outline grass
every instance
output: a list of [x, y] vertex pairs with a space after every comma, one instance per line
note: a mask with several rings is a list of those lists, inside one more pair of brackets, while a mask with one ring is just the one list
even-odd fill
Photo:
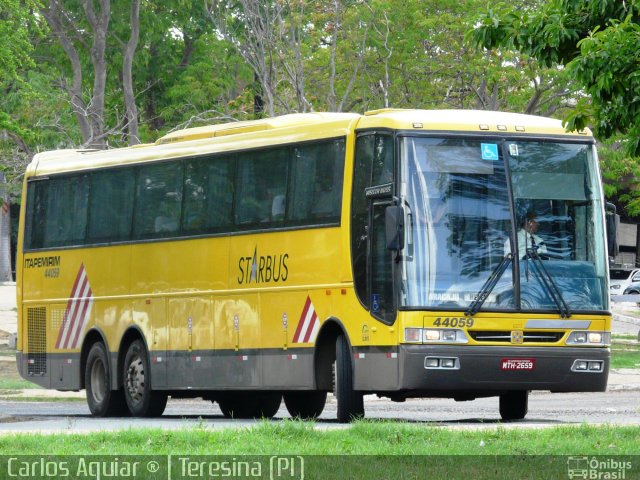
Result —
[[640, 368], [640, 344], [636, 343], [622, 343], [613, 341], [611, 348], [611, 368], [617, 369], [622, 368]]
[[[250, 428], [208, 429], [205, 424], [173, 431], [146, 429], [84, 434], [43, 435], [39, 434], [0, 435], [0, 449], [4, 456], [0, 461], [0, 472], [6, 459], [14, 455], [34, 455], [30, 458], [18, 457], [37, 465], [42, 456], [83, 455], [87, 457], [57, 457], [59, 461], [75, 466], [84, 458], [88, 462], [139, 462], [143, 468], [151, 459], [161, 465], [160, 474], [150, 475], [143, 469], [135, 478], [211, 478], [225, 475], [207, 475], [208, 468], [219, 463], [261, 465], [258, 475], [227, 475], [233, 478], [346, 479], [358, 480], [444, 478], [449, 479], [508, 479], [519, 478], [536, 479], [567, 478], [567, 456], [596, 456], [602, 460], [633, 461], [633, 468], [638, 468], [633, 456], [639, 452], [640, 427], [587, 426], [526, 429], [454, 430], [392, 422], [361, 421], [346, 429], [317, 430], [313, 423], [292, 421], [262, 423]], [[296, 475], [287, 470], [279, 476], [272, 476], [272, 456], [294, 460], [297, 466]], [[184, 467], [187, 460], [196, 469], [186, 475]], [[588, 478], [631, 478], [635, 470], [625, 476]], [[167, 474], [170, 454], [171, 474]], [[304, 478], [300, 473], [304, 464]]]
[[205, 424], [180, 430], [132, 429], [119, 432], [102, 432], [89, 435], [71, 434], [61, 435], [21, 434], [0, 436], [0, 450], [6, 454], [76, 454], [114, 455], [123, 454], [150, 455], [156, 454], [223, 455], [373, 455], [572, 455], [576, 454], [589, 455], [627, 455], [639, 453], [640, 427], [586, 426], [539, 429], [516, 429], [499, 427], [487, 430], [454, 430], [396, 422], [376, 421], [360, 421], [345, 429], [317, 430], [312, 422], [287, 421], [265, 422], [250, 428], [208, 429]]
[[35, 389], [41, 389], [43, 388], [29, 381], [19, 378], [0, 378], [0, 390], [12, 390]]
[[639, 340], [637, 335], [629, 334], [613, 334], [612, 337], [612, 341], [614, 342], [618, 340], [628, 340], [635, 341]]
[[6, 401], [21, 402], [45, 402], [49, 403], [66, 402], [79, 402], [83, 403], [87, 401], [85, 397], [56, 397], [22, 396], [24, 395], [16, 396], [20, 392], [11, 393], [7, 393], [10, 391], [0, 391], [0, 400]]

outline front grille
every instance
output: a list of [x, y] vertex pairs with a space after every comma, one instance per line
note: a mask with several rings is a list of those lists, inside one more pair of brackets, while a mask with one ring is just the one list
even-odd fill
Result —
[[[511, 343], [511, 331], [468, 331], [468, 333], [476, 342], [498, 342]], [[556, 332], [537, 331], [533, 332], [523, 332], [523, 343], [554, 343], [560, 341], [564, 335], [564, 332]]]
[[46, 320], [46, 307], [27, 308], [27, 371], [28, 375], [45, 375], [47, 371], [47, 358], [46, 351], [47, 343]]

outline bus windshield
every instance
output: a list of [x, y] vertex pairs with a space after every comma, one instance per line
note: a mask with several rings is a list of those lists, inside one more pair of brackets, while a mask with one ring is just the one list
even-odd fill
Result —
[[[482, 310], [558, 310], [559, 303], [552, 290], [558, 291], [573, 311], [601, 311], [607, 309], [605, 249], [601, 197], [592, 145], [551, 141], [511, 140], [503, 141], [462, 138], [405, 137], [401, 139], [402, 193], [408, 213], [407, 242], [403, 257], [401, 307], [420, 308], [467, 309], [480, 293], [484, 296]], [[499, 276], [487, 293], [485, 284], [496, 271]], [[513, 259], [504, 269], [503, 260], [511, 255]]]

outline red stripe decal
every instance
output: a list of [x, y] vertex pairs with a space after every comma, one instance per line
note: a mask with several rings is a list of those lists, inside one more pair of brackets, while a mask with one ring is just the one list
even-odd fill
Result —
[[311, 305], [311, 301], [310, 296], [308, 296], [302, 313], [300, 317], [299, 322], [293, 337], [293, 343], [301, 343], [299, 338], [308, 312]]
[[60, 348], [63, 334], [66, 326], [70, 320], [69, 315], [74, 299], [77, 286], [82, 274], [84, 267], [82, 263], [74, 283], [69, 300], [68, 299], [67, 307], [65, 311], [63, 321], [61, 326], [56, 344], [56, 348]]
[[56, 348], [61, 349], [75, 348], [79, 342], [81, 334], [85, 327], [88, 319], [90, 309], [93, 302], [93, 295], [85, 268], [83, 263], [81, 264], [68, 300], [67, 305], [56, 343]]

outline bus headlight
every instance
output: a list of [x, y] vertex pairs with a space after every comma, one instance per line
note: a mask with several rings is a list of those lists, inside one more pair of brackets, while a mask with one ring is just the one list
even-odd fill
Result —
[[405, 328], [404, 340], [408, 343], [468, 343], [467, 337], [463, 330], [457, 329], [440, 329], [430, 328], [426, 329], [414, 328]]
[[569, 336], [566, 342], [567, 345], [579, 345], [602, 346], [610, 346], [610, 332], [590, 331], [573, 331]]

